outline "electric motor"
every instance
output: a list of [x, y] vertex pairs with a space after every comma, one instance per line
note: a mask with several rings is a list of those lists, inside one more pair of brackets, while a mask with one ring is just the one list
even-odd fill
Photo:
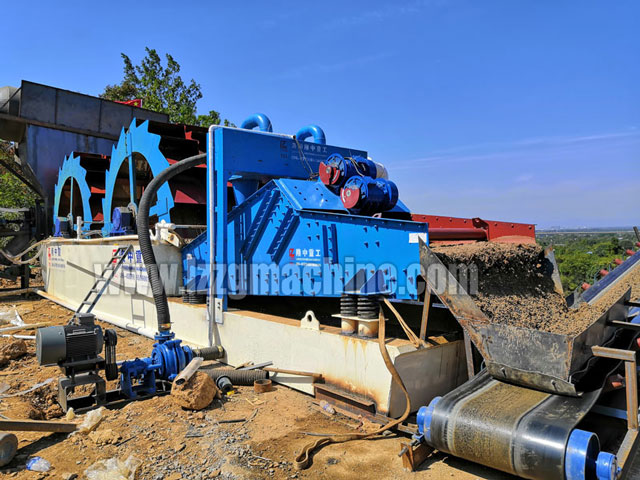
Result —
[[36, 335], [36, 352], [39, 365], [64, 364], [81, 361], [97, 359], [103, 348], [104, 343], [103, 330], [93, 322], [94, 314], [77, 314], [75, 318], [79, 322], [62, 326], [53, 326], [38, 329]]
[[393, 182], [380, 178], [376, 179], [369, 177], [354, 176], [349, 179], [341, 190], [340, 196], [344, 206], [351, 211], [362, 214], [369, 214], [391, 210], [396, 204], [398, 200], [398, 191], [397, 187]]
[[72, 225], [68, 218], [64, 217], [56, 217], [54, 221], [54, 237], [70, 238], [72, 234], [73, 230]]
[[112, 213], [112, 226], [111, 235], [122, 235], [131, 234], [135, 231], [134, 227], [135, 221], [133, 209], [130, 207], [115, 207]]
[[340, 188], [351, 178], [355, 176], [364, 176], [374, 178], [388, 178], [386, 168], [382, 165], [369, 159], [358, 156], [344, 158], [342, 155], [336, 153], [328, 157], [326, 161], [320, 164], [319, 173], [319, 177], [323, 184], [330, 188], [335, 190]]

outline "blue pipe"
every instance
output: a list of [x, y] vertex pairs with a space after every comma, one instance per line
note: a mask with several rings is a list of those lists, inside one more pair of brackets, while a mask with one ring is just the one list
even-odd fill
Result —
[[297, 140], [302, 141], [311, 136], [313, 137], [313, 143], [324, 145], [326, 144], [326, 137], [324, 132], [321, 127], [312, 124], [301, 128], [296, 134]]
[[269, 118], [265, 114], [257, 113], [250, 116], [243, 121], [240, 128], [250, 130], [258, 127], [260, 131], [267, 132], [273, 132], [272, 124]]

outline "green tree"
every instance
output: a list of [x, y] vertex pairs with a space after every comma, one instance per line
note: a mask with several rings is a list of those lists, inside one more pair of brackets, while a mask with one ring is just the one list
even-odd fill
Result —
[[600, 269], [615, 268], [614, 259], [625, 259], [627, 249], [633, 249], [636, 241], [633, 231], [614, 235], [603, 233], [586, 234], [558, 233], [553, 235], [539, 238], [539, 242], [543, 247], [554, 246], [555, 256], [559, 269], [565, 293], [569, 293], [579, 287], [584, 282], [593, 283], [594, 278], [600, 278], [597, 274]]
[[100, 97], [110, 100], [119, 101], [127, 101], [135, 99], [141, 99], [144, 108], [168, 114], [171, 122], [205, 126], [223, 124], [227, 126], [235, 126], [229, 120], [221, 118], [219, 112], [211, 109], [208, 114], [197, 114], [197, 102], [202, 98], [201, 87], [193, 78], [186, 84], [180, 75], [180, 65], [170, 54], [166, 54], [166, 66], [163, 65], [161, 57], [156, 50], [145, 47], [146, 55], [139, 65], [134, 65], [129, 57], [125, 54], [121, 53], [124, 63], [124, 78], [120, 84], [106, 86]]
[[[37, 197], [36, 193], [34, 192], [8, 170], [4, 166], [0, 165], [0, 206], [6, 208], [20, 208], [33, 206]], [[13, 146], [10, 142], [0, 141], [0, 159], [6, 163], [18, 167], [13, 160]], [[10, 214], [4, 214], [5, 219], [13, 216]]]

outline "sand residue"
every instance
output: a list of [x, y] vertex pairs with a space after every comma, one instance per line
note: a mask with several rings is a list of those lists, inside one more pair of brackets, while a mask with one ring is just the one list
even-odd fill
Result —
[[569, 309], [564, 297], [555, 291], [554, 283], [551, 278], [552, 264], [545, 258], [543, 248], [537, 245], [504, 244], [488, 242], [479, 242], [468, 244], [449, 246], [436, 246], [432, 249], [446, 266], [464, 264], [477, 269], [478, 277], [477, 290], [469, 292], [485, 315], [492, 322], [540, 330], [567, 335], [575, 335], [583, 331], [609, 309], [631, 285], [637, 290], [632, 294], [637, 297], [640, 292], [640, 271], [637, 267], [593, 305], [582, 305], [577, 309]]

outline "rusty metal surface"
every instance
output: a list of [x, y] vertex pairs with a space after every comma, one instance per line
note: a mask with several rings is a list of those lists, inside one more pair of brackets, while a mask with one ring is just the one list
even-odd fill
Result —
[[262, 393], [268, 392], [272, 390], [272, 381], [269, 379], [259, 379], [254, 381], [254, 392], [259, 394]]
[[[320, 404], [323, 400], [332, 406], [334, 410], [340, 414], [353, 420], [362, 421], [363, 418], [379, 425], [385, 425], [394, 419], [378, 413], [372, 412], [370, 408], [359, 409], [356, 405], [348, 406], [349, 401], [344, 401], [332, 395], [325, 395], [321, 393], [316, 394], [314, 404], [319, 408], [323, 408]], [[392, 428], [407, 435], [413, 435], [419, 427], [415, 423], [403, 422]]]
[[412, 472], [416, 470], [428, 457], [432, 453], [434, 449], [425, 443], [421, 443], [415, 446], [409, 443], [401, 442], [401, 457], [404, 468]]
[[581, 333], [575, 336], [565, 335], [495, 323], [491, 323], [456, 279], [422, 241], [420, 245], [421, 261], [421, 273], [428, 286], [449, 309], [469, 336], [485, 361], [488, 370], [494, 378], [554, 393], [576, 396], [580, 393], [574, 384], [581, 379], [593, 356], [591, 346], [605, 344], [613, 338], [616, 328], [610, 325], [610, 321], [626, 318], [628, 307], [625, 302], [629, 300], [629, 291], [619, 299], [613, 307]]
[[628, 430], [618, 451], [616, 456], [617, 456], [618, 465], [621, 470], [618, 480], [622, 480], [628, 478], [630, 479], [639, 478], [635, 475], [640, 475], [640, 465], [635, 465], [639, 463], [637, 460], [637, 453], [640, 437], [638, 430]]
[[319, 400], [324, 400], [331, 404], [341, 408], [356, 415], [374, 415], [376, 412], [376, 406], [374, 402], [368, 399], [348, 393], [332, 386], [326, 385], [314, 385], [315, 398]]
[[531, 224], [486, 220], [479, 218], [464, 218], [432, 215], [412, 214], [412, 220], [429, 223], [429, 235], [431, 241], [446, 240], [482, 240], [521, 243], [535, 243], [535, 225]]

